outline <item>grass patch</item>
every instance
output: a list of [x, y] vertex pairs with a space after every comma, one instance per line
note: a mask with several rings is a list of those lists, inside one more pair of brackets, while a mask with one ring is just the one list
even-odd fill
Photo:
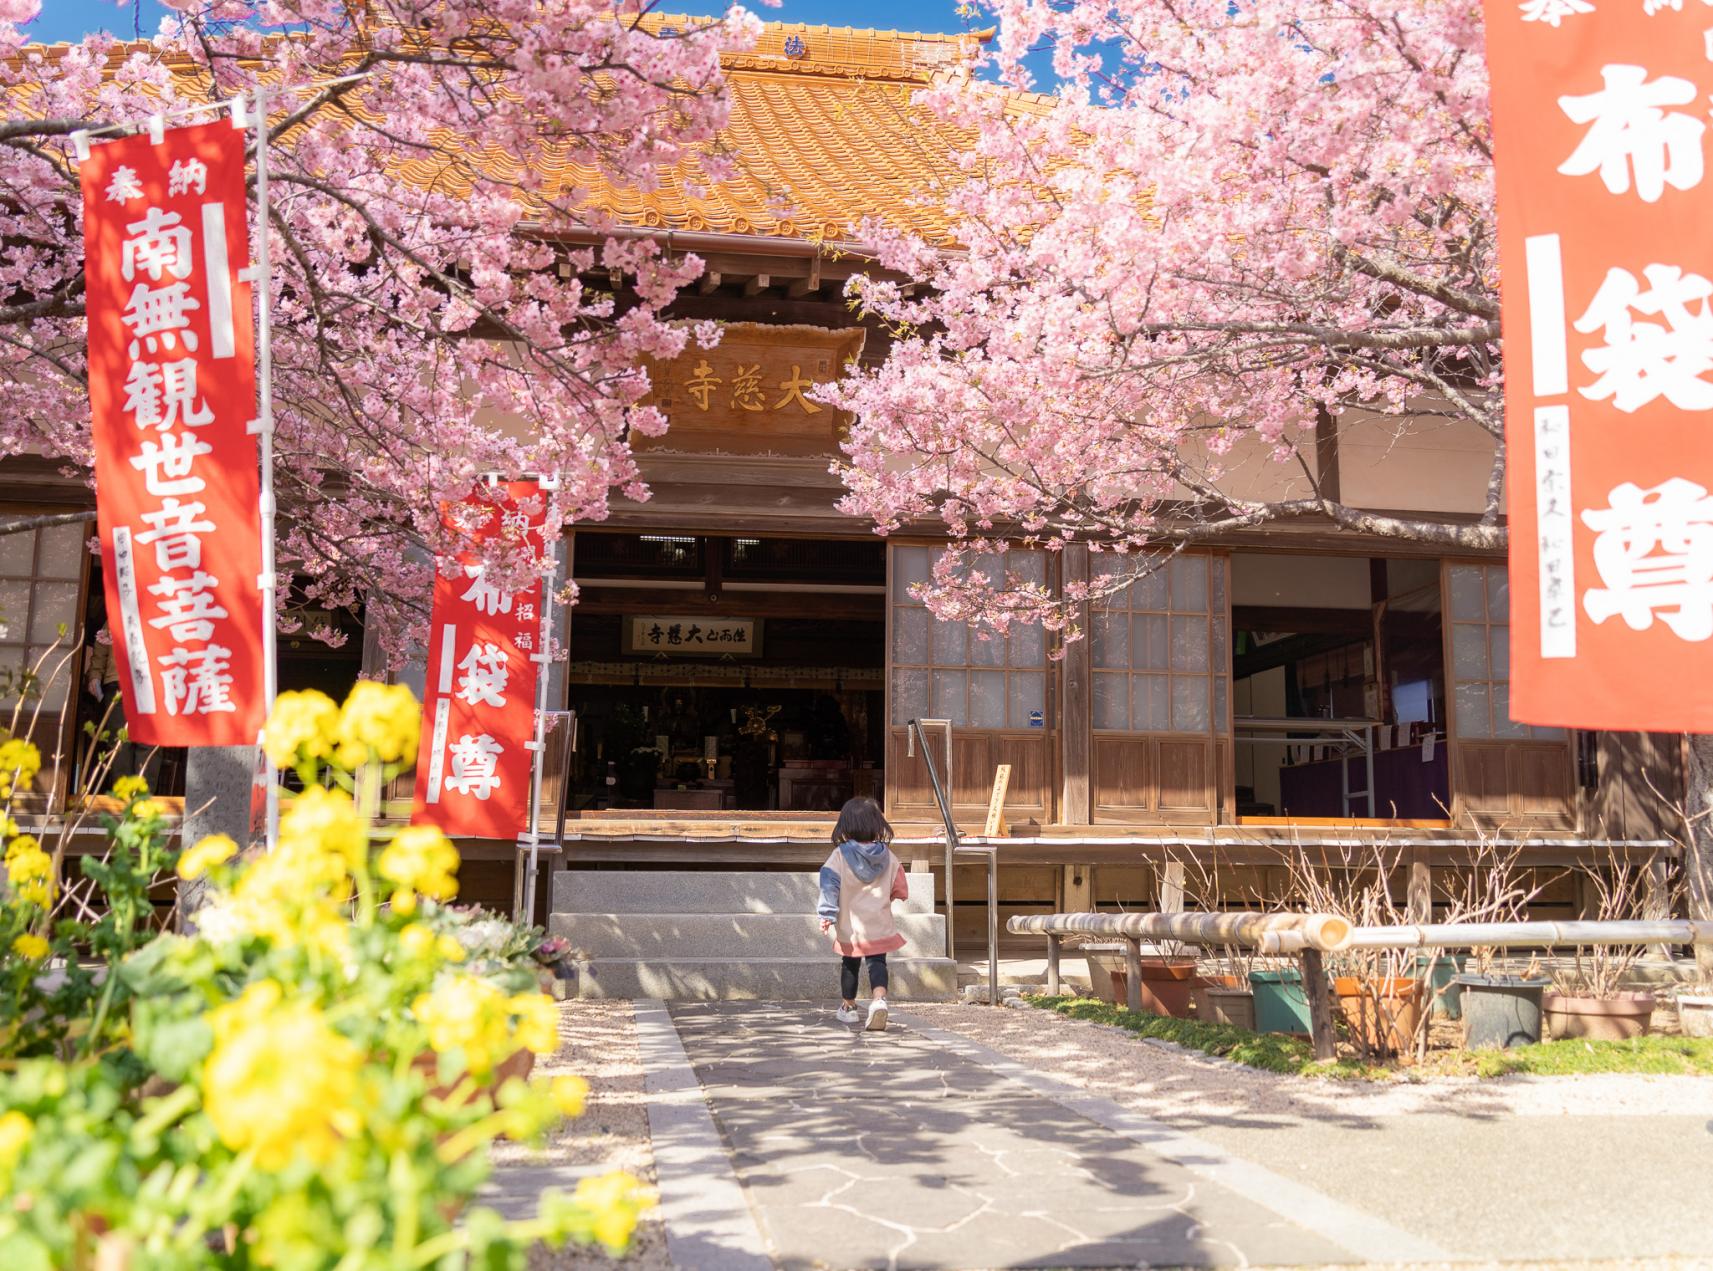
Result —
[[1039, 1008], [1051, 1010], [1070, 1018], [1116, 1026], [1142, 1037], [1162, 1040], [1261, 1070], [1290, 1075], [1342, 1077], [1386, 1076], [1386, 1070], [1355, 1060], [1315, 1061], [1310, 1043], [1288, 1035], [1257, 1033], [1221, 1024], [1134, 1012], [1097, 999], [1066, 996], [1037, 996], [1024, 999]]
[[1416, 1079], [1435, 1076], [1499, 1077], [1516, 1074], [1548, 1076], [1603, 1074], [1713, 1075], [1713, 1038], [1650, 1036], [1619, 1042], [1567, 1039], [1508, 1049], [1430, 1051], [1425, 1063], [1387, 1063], [1346, 1057], [1331, 1061], [1315, 1061], [1309, 1043], [1291, 1036], [1255, 1033], [1225, 1025], [1135, 1012], [1097, 999], [1066, 996], [1036, 996], [1023, 999], [1033, 1005], [1070, 1018], [1115, 1026], [1142, 1037], [1158, 1039], [1261, 1070], [1293, 1076], [1367, 1080]]

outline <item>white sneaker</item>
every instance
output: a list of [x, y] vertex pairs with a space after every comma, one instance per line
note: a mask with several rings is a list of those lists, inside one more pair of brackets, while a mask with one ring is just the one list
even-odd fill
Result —
[[877, 998], [871, 1001], [867, 1014], [867, 1019], [865, 1027], [867, 1031], [883, 1031], [887, 1028], [888, 1016], [888, 1008], [886, 1000]]
[[859, 1011], [854, 1005], [850, 1006], [841, 1005], [837, 1010], [835, 1016], [838, 1022], [848, 1025], [858, 1023], [861, 1018]]

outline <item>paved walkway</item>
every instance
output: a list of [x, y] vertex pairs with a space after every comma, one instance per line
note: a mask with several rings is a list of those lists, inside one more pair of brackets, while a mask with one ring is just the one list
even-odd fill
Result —
[[[944, 1268], [1190, 1266], [1346, 1262], [1368, 1257], [1439, 1257], [1443, 1251], [1216, 1147], [1072, 1090], [1012, 1070], [994, 1053], [900, 1017], [884, 1035], [847, 1031], [825, 1009], [801, 1005], [675, 1004], [670, 1015], [726, 1144], [765, 1250], [783, 1267]], [[663, 1192], [671, 1192], [671, 1149], [656, 1139]], [[691, 1147], [691, 1158], [704, 1179], [708, 1156]]]

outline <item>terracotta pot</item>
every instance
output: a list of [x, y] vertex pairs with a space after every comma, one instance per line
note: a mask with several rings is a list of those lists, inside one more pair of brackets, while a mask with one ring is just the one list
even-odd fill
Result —
[[1713, 1037], [1713, 995], [1681, 995], [1677, 998], [1680, 1026], [1684, 1035], [1688, 1037]]
[[[478, 1093], [494, 1097], [505, 1081], [513, 1077], [527, 1080], [537, 1059], [533, 1051], [518, 1049], [498, 1064], [484, 1084], [478, 1089]], [[430, 1050], [417, 1056], [413, 1062], [414, 1066], [425, 1073], [431, 1081], [435, 1081], [438, 1068], [438, 1056]], [[440, 1085], [437, 1081], [426, 1094], [430, 1097], [444, 1099], [452, 1093], [453, 1086]]]
[[1204, 1022], [1219, 1024], [1251, 1031], [1255, 1030], [1255, 1000], [1253, 992], [1244, 988], [1221, 986], [1210, 986], [1197, 989], [1195, 996], [1197, 1017]]
[[1651, 992], [1622, 992], [1609, 999], [1547, 991], [1543, 1005], [1551, 1035], [1554, 1039], [1625, 1040], [1646, 1035], [1650, 1030], [1655, 997]]
[[1412, 1045], [1419, 1020], [1421, 995], [1418, 979], [1407, 977], [1345, 977], [1333, 978], [1333, 990], [1353, 1038], [1367, 1052], [1382, 1054], [1405, 1053]]
[[1144, 1012], [1189, 1019], [1196, 978], [1196, 959], [1192, 957], [1170, 957], [1154, 955], [1141, 957], [1141, 1002]]

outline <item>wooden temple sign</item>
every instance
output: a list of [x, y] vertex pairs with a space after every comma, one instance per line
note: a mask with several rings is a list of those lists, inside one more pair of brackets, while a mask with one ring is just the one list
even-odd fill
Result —
[[749, 618], [729, 618], [668, 615], [631, 615], [626, 617], [623, 631], [622, 648], [625, 653], [693, 657], [755, 657], [761, 653], [761, 620]]
[[993, 837], [1006, 835], [1007, 829], [1003, 811], [1012, 771], [1010, 764], [1001, 764], [996, 767], [994, 780], [983, 830], [983, 837]]
[[849, 419], [848, 414], [813, 400], [809, 395], [816, 387], [833, 381], [861, 354], [866, 334], [861, 328], [832, 329], [813, 326], [723, 323], [721, 343], [708, 351], [691, 343], [679, 357], [665, 363], [646, 362], [653, 386], [647, 401], [667, 414], [670, 429], [662, 438], [632, 440], [638, 450], [806, 456], [834, 455]]

